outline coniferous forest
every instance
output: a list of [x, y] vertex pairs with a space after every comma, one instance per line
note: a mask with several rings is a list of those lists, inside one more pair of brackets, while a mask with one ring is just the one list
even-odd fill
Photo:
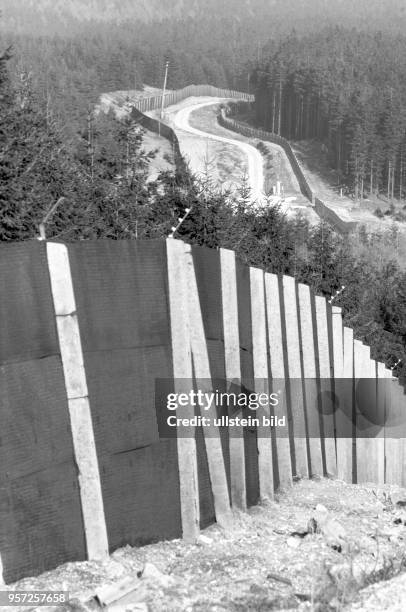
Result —
[[362, 32], [335, 27], [326, 29], [314, 35], [298, 36], [294, 34], [268, 50], [267, 56], [255, 72], [255, 118], [260, 125], [291, 140], [317, 139], [323, 143], [331, 165], [351, 188], [357, 200], [365, 194], [387, 193], [388, 198], [403, 198], [406, 188], [405, 166], [406, 156], [406, 83], [404, 78], [406, 63], [406, 37], [379, 32]]
[[[330, 296], [344, 284], [346, 289], [335, 302], [343, 308], [346, 323], [355, 329], [356, 335], [374, 348], [374, 357], [391, 366], [401, 359], [395, 373], [406, 378], [406, 255], [399, 246], [398, 228], [369, 234], [361, 228], [355, 237], [341, 237], [324, 223], [312, 227], [303, 219], [288, 220], [276, 206], [259, 213], [251, 211], [245, 187], [234, 198], [211, 192], [209, 185], [197, 184], [186, 169], [164, 172], [153, 182], [147, 180], [147, 169], [152, 153], [143, 149], [143, 131], [130, 119], [119, 122], [111, 115], [94, 114], [94, 107], [103, 91], [140, 89], [144, 84], [161, 87], [165, 62], [170, 61], [168, 88], [179, 88], [192, 83], [206, 83], [255, 93], [254, 122], [291, 140], [318, 139], [324, 146], [330, 162], [356, 197], [377, 192], [404, 199], [406, 187], [406, 38], [400, 33], [406, 23], [404, 16], [382, 15], [381, 1], [357, 4], [359, 10], [348, 13], [349, 2], [314, 2], [316, 12], [324, 5], [323, 20], [310, 12], [305, 2], [259, 2], [255, 10], [241, 16], [228, 11], [195, 15], [182, 13], [174, 20], [166, 14], [160, 19], [109, 21], [69, 22], [53, 31], [49, 23], [35, 31], [7, 26], [7, 14], [0, 32], [0, 241], [30, 240], [38, 236], [38, 226], [49, 208], [60, 201], [47, 227], [47, 236], [68, 241], [82, 239], [142, 239], [166, 237], [187, 208], [193, 209], [177, 235], [190, 243], [234, 249], [241, 260], [272, 272], [292, 274], [324, 295]], [[382, 31], [378, 31], [374, 20], [364, 18], [380, 10]]]

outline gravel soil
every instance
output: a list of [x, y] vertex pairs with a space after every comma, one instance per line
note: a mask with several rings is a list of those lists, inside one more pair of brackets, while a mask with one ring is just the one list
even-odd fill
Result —
[[[7, 587], [12, 589], [65, 590], [70, 592], [70, 604], [56, 611], [101, 609], [91, 599], [99, 587], [118, 584], [128, 576], [133, 577], [134, 591], [107, 609], [128, 611], [171, 612], [298, 610], [326, 611], [343, 610], [398, 610], [406, 608], [396, 607], [397, 595], [401, 592], [400, 581], [406, 594], [405, 580], [401, 573], [405, 570], [406, 509], [406, 491], [398, 488], [348, 485], [340, 481], [324, 479], [298, 482], [288, 491], [279, 493], [273, 501], [250, 508], [246, 513], [236, 512], [232, 523], [226, 531], [214, 524], [202, 532], [199, 542], [193, 545], [177, 540], [157, 543], [138, 548], [128, 547], [115, 551], [107, 561], [69, 563], [35, 578], [27, 578]], [[385, 607], [372, 607], [376, 601], [385, 601]]]

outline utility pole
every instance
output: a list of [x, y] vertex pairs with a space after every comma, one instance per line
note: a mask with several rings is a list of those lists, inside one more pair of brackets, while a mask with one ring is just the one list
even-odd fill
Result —
[[164, 83], [163, 88], [162, 97], [161, 116], [161, 121], [163, 118], [165, 101], [165, 96], [167, 83], [168, 69], [169, 65], [169, 61], [166, 62], [165, 71]]

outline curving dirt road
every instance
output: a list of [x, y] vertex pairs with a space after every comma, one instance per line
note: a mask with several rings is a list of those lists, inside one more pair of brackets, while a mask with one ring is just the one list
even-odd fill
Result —
[[226, 101], [226, 100], [213, 98], [209, 101], [201, 102], [182, 108], [175, 113], [171, 118], [175, 129], [179, 129], [204, 139], [212, 140], [236, 147], [243, 153], [247, 161], [247, 169], [248, 181], [251, 191], [253, 201], [260, 203], [265, 199], [264, 192], [263, 158], [260, 152], [256, 148], [249, 144], [238, 140], [208, 133], [192, 127], [189, 123], [190, 114], [196, 109]]

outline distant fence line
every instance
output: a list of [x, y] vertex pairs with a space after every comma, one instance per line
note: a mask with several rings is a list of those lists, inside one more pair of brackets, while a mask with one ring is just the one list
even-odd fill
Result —
[[178, 138], [175, 131], [171, 127], [155, 118], [150, 117], [142, 112], [134, 106], [132, 106], [131, 113], [131, 118], [137, 122], [138, 124], [151, 131], [156, 133], [165, 138], [172, 144], [175, 164], [178, 170], [186, 170], [186, 164], [181, 152]]
[[218, 118], [220, 124], [224, 127], [248, 137], [259, 139], [277, 144], [282, 147], [286, 154], [294, 172], [299, 184], [301, 192], [314, 206], [316, 212], [320, 218], [328, 222], [342, 234], [346, 234], [355, 230], [357, 226], [357, 222], [353, 221], [346, 221], [339, 217], [336, 213], [314, 194], [307, 181], [289, 142], [284, 138], [276, 134], [247, 126], [227, 116], [225, 110], [221, 108]]
[[[226, 526], [232, 522], [232, 507], [240, 510], [272, 497], [279, 487], [291, 487], [295, 477], [335, 475], [347, 482], [406, 485], [406, 466], [403, 461], [406, 439], [404, 390], [383, 363], [372, 360], [369, 347], [354, 339], [352, 330], [344, 326], [341, 311], [290, 276], [279, 276], [241, 264], [230, 250], [190, 246], [177, 239], [141, 241], [87, 240], [70, 244], [33, 241], [0, 246], [0, 289], [2, 297], [0, 324], [0, 419], [2, 430], [0, 450], [0, 554], [6, 583], [39, 573], [69, 561], [103, 558], [119, 547], [177, 538], [196, 541], [200, 529], [215, 521]], [[168, 436], [160, 428], [166, 419], [166, 393], [186, 393], [198, 389], [208, 393], [238, 391], [245, 397], [277, 390], [281, 401], [273, 407], [266, 404], [260, 416], [281, 418], [284, 425], [277, 433], [263, 419], [256, 424], [206, 428], [199, 425], [176, 429]], [[250, 409], [213, 405], [208, 409], [189, 404], [176, 406], [176, 418], [192, 418], [199, 414], [212, 418], [256, 415]], [[367, 410], [359, 402], [365, 395]]]
[[[189, 97], [205, 96], [240, 99], [248, 101], [254, 101], [254, 96], [246, 93], [227, 89], [223, 89], [208, 85], [191, 85], [181, 89], [169, 92], [165, 94], [165, 106], [176, 104]], [[162, 94], [137, 100], [135, 104], [137, 109], [142, 112], [147, 112], [153, 110], [160, 109], [162, 106]]]
[[[143, 114], [152, 110], [158, 110], [162, 108], [162, 95], [156, 95], [137, 100], [132, 106], [131, 117], [144, 127], [166, 138], [172, 143], [174, 154], [174, 159], [177, 169], [182, 170], [186, 168], [186, 164], [180, 150], [179, 141], [175, 131], [172, 128], [161, 121]], [[249, 102], [254, 100], [253, 96], [246, 93], [226, 89], [222, 89], [209, 85], [191, 85], [182, 89], [170, 92], [165, 95], [165, 106], [173, 105], [189, 97], [196, 96], [206, 96], [232, 98], [242, 100]]]
[[[358, 223], [351, 221], [345, 221], [313, 193], [301, 169], [297, 159], [288, 141], [279, 135], [246, 126], [227, 116], [222, 109], [219, 116], [219, 122], [226, 128], [252, 138], [257, 138], [277, 144], [283, 148], [291, 165], [299, 184], [302, 193], [313, 205], [316, 212], [320, 218], [328, 222], [340, 233], [346, 234], [356, 229]], [[149, 129], [164, 136], [173, 144], [174, 150], [175, 162], [178, 168], [185, 167], [185, 163], [180, 151], [179, 142], [174, 130], [157, 119], [152, 118], [143, 114], [150, 111], [161, 109], [162, 105], [162, 94], [148, 97], [136, 101], [133, 107], [132, 116]], [[189, 97], [208, 96], [234, 99], [246, 102], [254, 102], [254, 96], [244, 92], [218, 88], [210, 85], [191, 85], [182, 89], [165, 93], [165, 106], [176, 104]]]

